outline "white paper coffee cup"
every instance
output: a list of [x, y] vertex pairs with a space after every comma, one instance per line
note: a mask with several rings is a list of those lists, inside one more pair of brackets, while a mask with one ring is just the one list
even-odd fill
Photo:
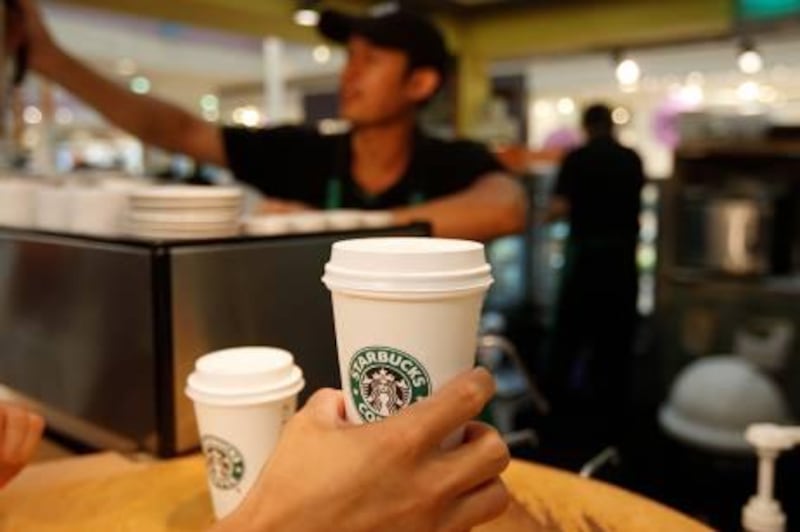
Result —
[[282, 349], [264, 347], [241, 347], [214, 352], [197, 359], [194, 372], [188, 377], [186, 393], [194, 402], [202, 449], [206, 459], [208, 484], [216, 517], [220, 519], [234, 510], [240, 503], [255, 481], [278, 441], [283, 427], [296, 410], [297, 395], [305, 385], [301, 369], [295, 365], [292, 354]]
[[[348, 419], [356, 423], [379, 421], [430, 395], [457, 375], [474, 366], [479, 318], [485, 294], [492, 280], [483, 245], [476, 242], [446, 239], [397, 237], [350, 240], [335, 243], [322, 281], [331, 289], [342, 385], [345, 394]], [[447, 439], [444, 446], [452, 446], [463, 437], [460, 431]]]

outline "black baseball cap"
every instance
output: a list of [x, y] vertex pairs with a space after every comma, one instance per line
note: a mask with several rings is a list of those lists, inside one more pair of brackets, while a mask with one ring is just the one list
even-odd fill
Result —
[[451, 59], [442, 34], [434, 24], [422, 16], [401, 8], [377, 11], [369, 16], [354, 16], [332, 10], [324, 10], [321, 14], [317, 30], [325, 37], [335, 42], [346, 43], [351, 36], [362, 36], [377, 46], [402, 51], [408, 56], [410, 68], [430, 67], [436, 70], [444, 81], [450, 69]]

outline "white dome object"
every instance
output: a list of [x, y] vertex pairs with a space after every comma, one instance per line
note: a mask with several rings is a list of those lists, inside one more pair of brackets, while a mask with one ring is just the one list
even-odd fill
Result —
[[749, 425], [756, 423], [768, 423], [785, 424], [790, 422], [789, 410], [780, 390], [772, 381], [749, 362], [732, 356], [716, 356], [697, 361], [685, 368], [674, 381], [668, 400], [659, 413], [659, 421], [664, 430], [677, 439], [693, 445], [714, 450], [745, 453], [750, 451], [750, 446], [746, 441], [744, 435]]

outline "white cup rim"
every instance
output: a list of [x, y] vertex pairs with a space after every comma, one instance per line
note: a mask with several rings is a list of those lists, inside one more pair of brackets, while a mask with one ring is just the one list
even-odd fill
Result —
[[247, 406], [280, 401], [297, 394], [305, 387], [305, 381], [299, 368], [294, 368], [292, 378], [286, 380], [282, 386], [266, 387], [258, 391], [254, 390], [247, 393], [222, 393], [211, 388], [204, 388], [192, 386], [191, 377], [185, 389], [185, 394], [195, 402], [215, 406]]
[[433, 293], [440, 294], [453, 292], [458, 293], [467, 291], [486, 290], [493, 282], [491, 274], [491, 267], [487, 264], [474, 269], [458, 271], [422, 273], [373, 273], [339, 268], [329, 263], [326, 267], [322, 281], [331, 290], [346, 290], [364, 292], [399, 293]]

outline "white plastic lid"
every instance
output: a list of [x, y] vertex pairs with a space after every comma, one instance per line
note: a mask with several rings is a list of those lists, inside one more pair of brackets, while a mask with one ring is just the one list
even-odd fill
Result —
[[238, 347], [214, 352], [199, 358], [195, 364], [195, 370], [187, 379], [186, 394], [195, 401], [235, 405], [261, 402], [281, 399], [299, 392], [305, 386], [302, 370], [294, 364], [294, 359], [291, 353], [281, 349], [269, 347]]
[[331, 258], [326, 266], [323, 281], [331, 290], [349, 290], [373, 292], [417, 292], [431, 293], [482, 290], [488, 289], [492, 282], [491, 269], [486, 260], [484, 247], [481, 243], [463, 240], [414, 237], [384, 237], [340, 241], [333, 245]]

